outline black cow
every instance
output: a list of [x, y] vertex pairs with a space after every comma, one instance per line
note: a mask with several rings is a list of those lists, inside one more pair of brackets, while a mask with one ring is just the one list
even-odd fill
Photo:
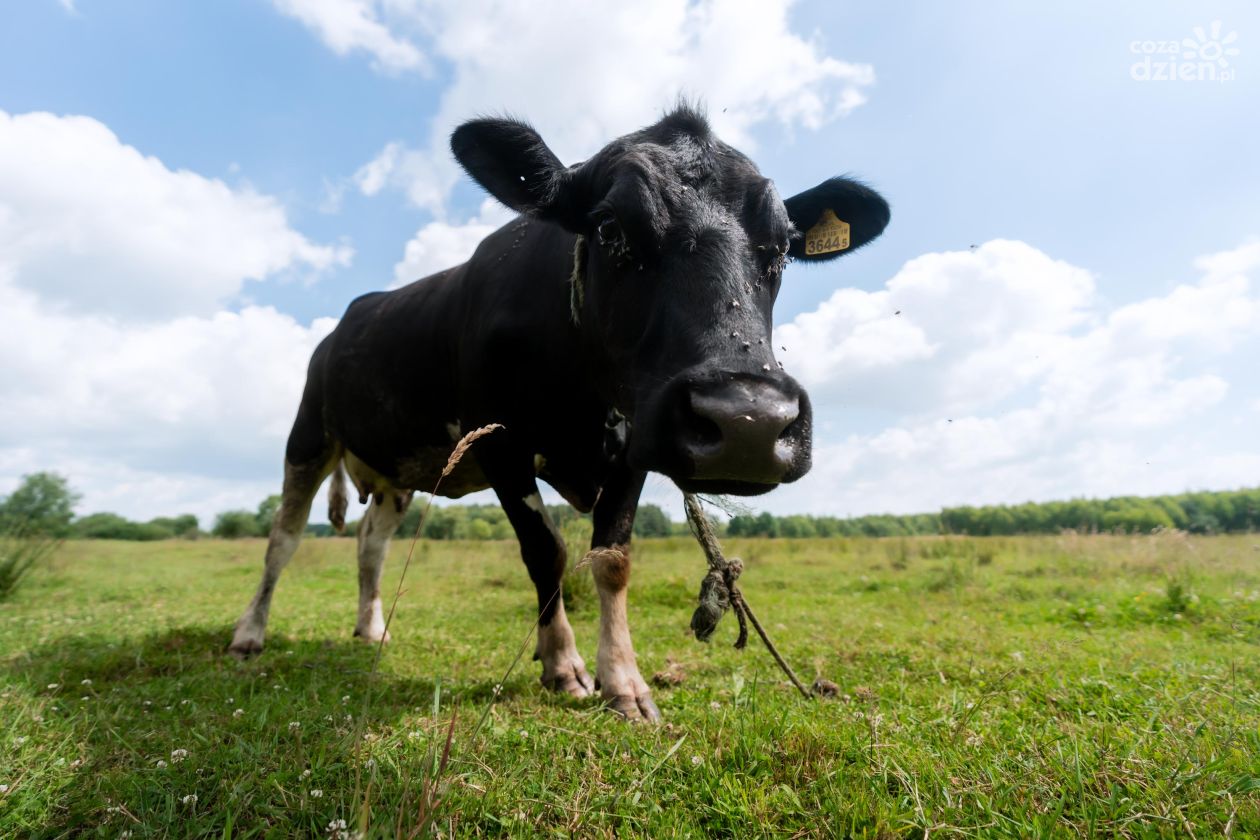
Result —
[[[331, 472], [330, 520], [344, 525], [346, 471], [368, 507], [358, 532], [360, 603], [355, 635], [378, 641], [385, 635], [379, 590], [383, 558], [413, 491], [432, 488], [454, 444], [466, 431], [496, 422], [504, 428], [479, 440], [440, 488], [445, 497], [493, 487], [520, 541], [522, 556], [537, 590], [540, 614], [537, 650], [544, 685], [582, 697], [599, 688], [612, 708], [629, 718], [659, 718], [631, 646], [625, 606], [632, 521], [647, 471], [661, 472], [686, 491], [752, 496], [803, 476], [811, 464], [811, 411], [806, 393], [776, 362], [771, 344], [772, 308], [787, 260], [822, 261], [853, 251], [881, 234], [890, 216], [887, 204], [875, 191], [847, 178], [834, 178], [785, 201], [748, 158], [714, 136], [703, 114], [682, 105], [650, 127], [615, 140], [589, 160], [566, 168], [530, 126], [510, 119], [477, 119], [458, 127], [450, 141], [455, 156], [476, 182], [521, 216], [484, 239], [469, 262], [395, 290], [359, 297], [313, 355], [302, 400], [287, 444], [282, 502], [270, 533], [261, 585], [236, 627], [230, 650], [242, 656], [261, 651], [272, 591], [301, 538], [315, 491]], [[540, 477], [580, 511], [593, 511], [593, 546], [619, 548], [592, 563], [602, 611], [595, 682], [576, 649], [559, 590], [566, 561], [565, 545], [547, 515], [536, 482]]]

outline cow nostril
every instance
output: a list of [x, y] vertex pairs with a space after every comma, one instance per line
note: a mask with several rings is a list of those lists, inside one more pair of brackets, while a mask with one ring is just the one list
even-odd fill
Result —
[[720, 425], [713, 418], [695, 410], [694, 406], [689, 406], [691, 410], [684, 412], [684, 417], [682, 425], [687, 448], [697, 451], [709, 451], [720, 447], [724, 436]]

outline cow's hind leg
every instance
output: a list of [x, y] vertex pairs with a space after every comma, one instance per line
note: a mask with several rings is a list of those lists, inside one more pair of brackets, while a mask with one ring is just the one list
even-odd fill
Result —
[[272, 594], [281, 573], [296, 551], [307, 522], [313, 498], [332, 466], [331, 459], [324, 457], [303, 465], [295, 465], [286, 459], [285, 474], [281, 503], [275, 515], [269, 535], [262, 578], [254, 597], [237, 623], [229, 651], [237, 657], [244, 658], [262, 651]]
[[396, 531], [403, 518], [411, 499], [411, 493], [390, 492], [375, 494], [358, 529], [359, 597], [358, 616], [354, 632], [355, 636], [371, 642], [390, 641], [384, 619], [380, 594], [380, 582], [390, 539]]

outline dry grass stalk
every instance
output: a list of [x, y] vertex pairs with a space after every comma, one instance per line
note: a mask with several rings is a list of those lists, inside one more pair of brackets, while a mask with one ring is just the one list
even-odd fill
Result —
[[[438, 480], [438, 484], [454, 470], [472, 444], [482, 437], [504, 427], [500, 424], [492, 423], [471, 431], [463, 436], [453, 450]], [[437, 485], [435, 485], [434, 493], [436, 493]]]

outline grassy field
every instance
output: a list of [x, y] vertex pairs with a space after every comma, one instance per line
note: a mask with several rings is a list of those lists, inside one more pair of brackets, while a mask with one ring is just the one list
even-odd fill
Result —
[[[631, 620], [645, 677], [678, 662], [685, 679], [654, 691], [665, 725], [629, 726], [596, 707], [543, 692], [528, 654], [492, 696], [532, 627], [534, 595], [513, 543], [428, 543], [418, 549], [377, 676], [371, 675], [373, 649], [350, 639], [357, 595], [351, 541], [307, 540], [279, 585], [266, 652], [242, 664], [223, 655], [231, 627], [257, 582], [262, 542], [69, 543], [0, 610], [0, 786], [0, 836], [337, 837], [341, 821], [372, 836], [410, 836], [429, 806], [440, 836], [985, 836], [1260, 837], [1260, 537], [1149, 537], [728, 541], [727, 550], [746, 559], [743, 588], [787, 657], [807, 680], [821, 675], [841, 688], [836, 699], [803, 701], [756, 642], [733, 651], [734, 619], [728, 616], [711, 645], [699, 645], [686, 631], [704, 563], [695, 544], [682, 539], [639, 542], [630, 592]], [[583, 654], [593, 668], [597, 607], [588, 578], [574, 584], [569, 610]], [[432, 809], [432, 754], [455, 718], [451, 751]], [[392, 593], [407, 545], [395, 543], [386, 576]]]

